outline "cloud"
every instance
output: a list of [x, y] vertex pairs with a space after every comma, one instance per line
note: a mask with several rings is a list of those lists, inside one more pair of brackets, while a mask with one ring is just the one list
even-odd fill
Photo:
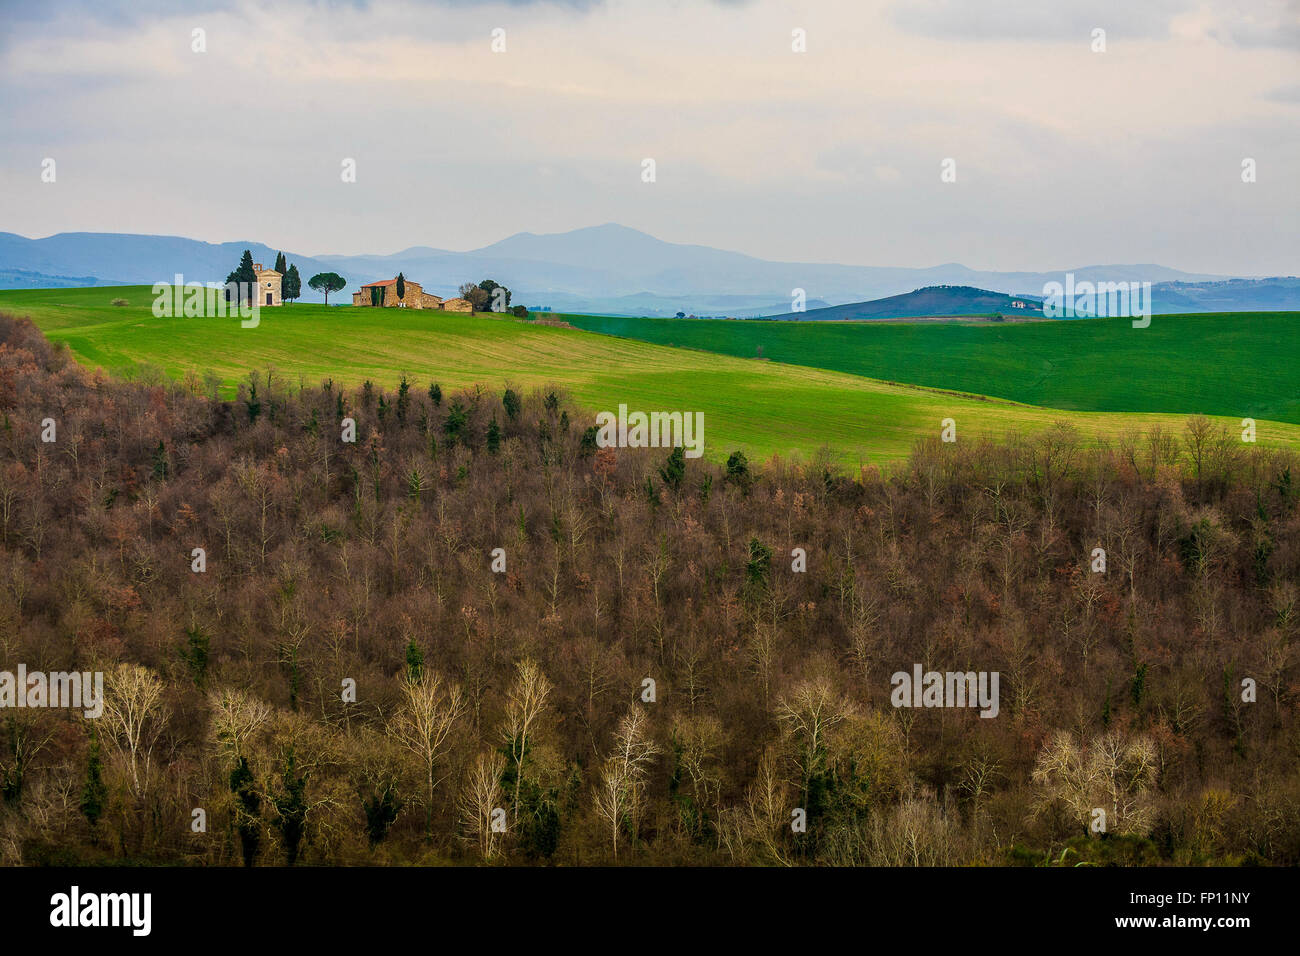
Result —
[[1295, 85], [1284, 86], [1271, 90], [1265, 94], [1266, 98], [1276, 102], [1300, 104], [1300, 84], [1293, 84]]
[[1275, 48], [1300, 50], [1300, 0], [1234, 0], [1215, 5], [1213, 20], [1206, 26], [1206, 33], [1223, 43], [1248, 48]]
[[1068, 43], [1085, 42], [1094, 28], [1105, 28], [1108, 34], [1147, 39], [1167, 37], [1173, 17], [1194, 8], [1194, 0], [1091, 0], [1069, 3], [1034, 0], [999, 0], [995, 3], [984, 0], [900, 0], [891, 6], [891, 18], [900, 28], [912, 34], [945, 39], [1032, 41]]
[[1300, 0], [1083, 0], [1071, 3], [1028, 0], [899, 0], [890, 6], [891, 19], [901, 29], [914, 35], [947, 40], [995, 41], [1032, 41], [1076, 44], [1089, 37], [1094, 28], [1106, 29], [1108, 40], [1157, 40], [1175, 37], [1186, 39], [1207, 38], [1223, 45], [1291, 49], [1300, 48]]
[[[113, 2], [94, 6], [128, 18], [78, 16], [82, 3], [44, 4], [53, 20], [0, 51], [0, 194], [7, 230], [33, 235], [82, 230], [182, 233], [211, 240], [252, 238], [306, 253], [387, 251], [414, 245], [471, 249], [517, 231], [552, 232], [612, 219], [676, 241], [710, 244], [775, 259], [925, 265], [953, 259], [998, 268], [1055, 267], [1063, 261], [1158, 261], [1199, 272], [1264, 271], [1295, 258], [1300, 199], [1281, 176], [1262, 177], [1254, 192], [1230, 189], [1242, 155], [1275, 172], [1300, 164], [1294, 136], [1294, 57], [1286, 51], [1219, 38], [1227, 5], [1155, 3], [1159, 17], [1119, 12], [1105, 57], [1087, 51], [1096, 3], [1025, 4], [988, 5], [980, 43], [899, 26], [899, 7], [888, 0], [829, 0], [795, 8], [787, 0], [567, 3], [233, 1], [203, 5], [208, 52], [191, 52], [192, 11]], [[1251, 217], [1252, 246], [1226, 242], [1204, 223]], [[32, 189], [43, 156], [58, 159], [58, 186]], [[974, 16], [949, 0], [918, 7], [931, 18]], [[939, 162], [956, 157], [959, 183], [941, 190]], [[507, 29], [508, 53], [491, 53], [490, 30]], [[344, 157], [358, 161], [357, 183], [339, 181]], [[791, 52], [792, 29], [807, 30], [808, 53]], [[641, 183], [642, 158], [657, 159], [658, 180]], [[1010, 36], [1010, 27], [1052, 39]]]

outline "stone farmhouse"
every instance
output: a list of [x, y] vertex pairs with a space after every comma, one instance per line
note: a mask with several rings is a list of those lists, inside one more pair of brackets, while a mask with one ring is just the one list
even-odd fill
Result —
[[410, 280], [404, 280], [404, 297], [398, 299], [396, 278], [362, 285], [358, 292], [353, 293], [353, 306], [370, 307], [428, 309], [444, 309], [444, 299], [433, 294], [424, 292], [420, 283]]
[[262, 306], [282, 306], [282, 273], [272, 269], [265, 269], [261, 263], [254, 263], [253, 267], [257, 278], [258, 296], [258, 304]]

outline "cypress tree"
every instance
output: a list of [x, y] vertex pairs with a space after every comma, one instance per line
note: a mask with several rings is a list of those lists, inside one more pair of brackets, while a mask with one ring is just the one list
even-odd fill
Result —
[[750, 470], [746, 456], [740, 451], [733, 451], [727, 460], [726, 467], [725, 482], [738, 486], [746, 495], [753, 482], [753, 476]]
[[679, 490], [685, 476], [686, 466], [683, 447], [679, 445], [674, 448], [663, 466], [659, 470], [660, 476], [664, 483], [675, 492]]
[[238, 267], [232, 275], [235, 282], [239, 283], [241, 301], [246, 299], [251, 302], [256, 294], [257, 284], [257, 276], [250, 250], [246, 249], [243, 253]]
[[402, 801], [396, 797], [392, 781], [386, 781], [369, 797], [363, 799], [363, 810], [365, 814], [368, 842], [371, 849], [386, 838], [402, 806]]
[[399, 384], [396, 406], [396, 414], [399, 423], [405, 425], [407, 413], [410, 403], [409, 391], [410, 386], [404, 374]]
[[454, 445], [467, 425], [468, 419], [467, 413], [459, 401], [454, 401], [450, 407], [448, 416], [444, 422], [443, 426], [449, 445]]
[[189, 666], [192, 678], [197, 687], [202, 687], [205, 681], [209, 659], [210, 643], [209, 635], [198, 625], [196, 624], [186, 629], [187, 646], [181, 649], [182, 660]]
[[260, 844], [260, 798], [253, 787], [254, 779], [246, 758], [241, 755], [229, 779], [230, 790], [237, 797], [239, 804], [236, 811], [237, 827], [240, 838], [243, 859], [246, 867], [251, 867], [255, 861]]
[[413, 684], [421, 679], [424, 662], [424, 654], [412, 638], [406, 649], [405, 658], [407, 673], [407, 677]]
[[749, 544], [750, 560], [746, 567], [746, 577], [749, 584], [756, 587], [760, 587], [766, 584], [770, 569], [773, 552], [756, 538], [752, 538]]
[[92, 829], [96, 828], [105, 808], [107, 797], [107, 788], [102, 775], [102, 762], [98, 738], [96, 734], [92, 739], [88, 759], [85, 780], [81, 794], [80, 809], [90, 825]]
[[516, 420], [521, 410], [521, 401], [518, 395], [513, 389], [507, 388], [503, 396], [503, 405], [507, 415], [510, 420]]
[[306, 773], [299, 776], [296, 772], [296, 759], [294, 750], [291, 745], [286, 752], [284, 766], [281, 778], [285, 793], [271, 797], [277, 815], [273, 825], [280, 831], [287, 866], [293, 866], [296, 862], [304, 833], [307, 804], [305, 799]]
[[169, 471], [166, 450], [163, 441], [160, 439], [152, 457], [152, 475], [155, 480], [165, 480], [168, 476]]

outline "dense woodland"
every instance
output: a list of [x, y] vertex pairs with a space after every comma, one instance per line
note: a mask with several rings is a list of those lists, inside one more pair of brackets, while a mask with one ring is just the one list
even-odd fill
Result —
[[[0, 710], [0, 859], [7, 864], [146, 862], [232, 865], [465, 863], [523, 864], [994, 865], [1300, 863], [1300, 736], [1297, 732], [1300, 528], [1297, 458], [1193, 419], [1177, 432], [1126, 435], [1104, 447], [1085, 446], [1065, 424], [1037, 437], [920, 442], [906, 465], [845, 471], [827, 454], [809, 462], [685, 461], [678, 452], [596, 448], [591, 416], [555, 392], [486, 387], [453, 395], [413, 376], [396, 392], [250, 373], [235, 401], [218, 401], [213, 375], [117, 381], [78, 365], [26, 321], [0, 316], [0, 670], [104, 671], [108, 701], [98, 720], [64, 709]], [[893, 708], [890, 677], [917, 664], [939, 671], [999, 671], [1001, 711]], [[1095, 807], [1107, 811], [1106, 832], [1090, 830]], [[356, 442], [342, 442], [343, 418], [356, 420]], [[1106, 572], [1092, 571], [1092, 549], [1106, 550]], [[57, 424], [56, 441], [41, 441], [45, 418]]]

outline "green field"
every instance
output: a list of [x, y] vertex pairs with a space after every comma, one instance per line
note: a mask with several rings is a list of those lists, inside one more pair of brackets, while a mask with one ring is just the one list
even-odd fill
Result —
[[1300, 423], [1300, 312], [1153, 316], [1150, 327], [1136, 330], [1126, 318], [1004, 324], [937, 322], [924, 323], [744, 321], [565, 316], [573, 325], [596, 332], [746, 358], [762, 357], [773, 361], [846, 372], [882, 380], [953, 389], [1061, 409], [1120, 412], [1181, 412]]
[[[0, 311], [29, 316], [52, 340], [66, 343], [80, 362], [119, 374], [132, 375], [142, 363], [157, 365], [173, 377], [210, 370], [221, 376], [228, 395], [250, 370], [274, 367], [292, 382], [316, 384], [327, 378], [353, 387], [368, 379], [392, 387], [404, 372], [420, 388], [435, 380], [446, 390], [481, 384], [489, 388], [559, 385], [593, 413], [625, 403], [632, 409], [704, 412], [706, 455], [717, 460], [737, 448], [760, 460], [775, 454], [809, 456], [828, 444], [842, 463], [895, 461], [905, 456], [919, 436], [937, 436], [943, 417], [957, 420], [959, 441], [1014, 430], [1033, 432], [1064, 418], [1090, 436], [1115, 435], [1127, 427], [1182, 428], [1186, 415], [1065, 412], [881, 382], [846, 372], [759, 361], [653, 344], [508, 318], [427, 311], [358, 309], [301, 304], [262, 310], [259, 328], [241, 329], [237, 318], [154, 318], [149, 287], [98, 288], [0, 291]], [[1260, 417], [1259, 442], [1300, 445], [1300, 426], [1268, 423]], [[1088, 373], [1099, 390], [1116, 385], [1105, 371]], [[1235, 431], [1243, 414], [1233, 411], [1224, 422]], [[116, 296], [129, 300], [125, 308], [110, 305]], [[743, 333], [749, 323], [725, 323]]]

